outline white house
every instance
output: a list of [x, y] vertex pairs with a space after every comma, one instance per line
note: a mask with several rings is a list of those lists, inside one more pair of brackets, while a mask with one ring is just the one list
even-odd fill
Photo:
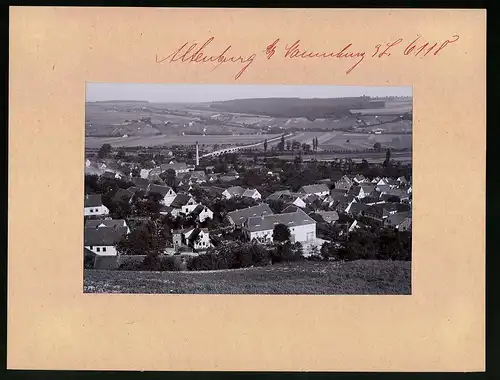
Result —
[[174, 245], [177, 249], [184, 246], [188, 246], [196, 250], [205, 250], [213, 246], [211, 243], [208, 229], [204, 228], [189, 228], [191, 229], [179, 230], [173, 230], [173, 241]]
[[118, 253], [116, 247], [117, 243], [127, 234], [128, 227], [101, 227], [97, 228], [84, 228], [84, 247], [99, 256], [117, 256]]
[[227, 218], [231, 224], [235, 227], [241, 227], [246, 220], [251, 217], [260, 217], [264, 215], [271, 215], [274, 213], [269, 206], [265, 203], [261, 203], [261, 204], [243, 209], [236, 210], [231, 212], [227, 213]]
[[302, 198], [298, 197], [296, 197], [294, 201], [290, 203], [296, 206], [301, 208], [305, 208], [306, 206], [306, 204]]
[[255, 189], [246, 189], [242, 195], [242, 197], [246, 197], [251, 198], [255, 200], [260, 200], [261, 198], [261, 194]]
[[176, 196], [170, 205], [171, 211], [170, 210], [171, 215], [175, 217], [182, 213], [182, 214], [187, 215], [191, 213], [198, 205], [198, 204], [193, 197], [187, 194], [177, 194]]
[[152, 194], [159, 194], [162, 198], [160, 202], [161, 203], [166, 206], [170, 206], [176, 197], [177, 195], [173, 189], [171, 188], [172, 187], [153, 184], [151, 184], [149, 188], [149, 193]]
[[322, 197], [327, 196], [330, 192], [330, 191], [327, 185], [323, 184], [316, 184], [312, 185], [302, 186], [299, 190], [299, 192], [308, 195], [317, 195], [318, 197]]
[[192, 216], [196, 218], [196, 220], [200, 222], [201, 223], [208, 219], [213, 219], [213, 213], [209, 208], [205, 206], [200, 204], [195, 207], [195, 208], [191, 213]]
[[206, 228], [194, 228], [184, 233], [187, 245], [196, 250], [205, 250], [212, 246], [209, 235], [209, 230]]
[[291, 242], [312, 242], [316, 240], [316, 221], [307, 215], [306, 213], [299, 209], [297, 211], [289, 213], [268, 215], [264, 215], [260, 217], [252, 217], [247, 219], [243, 224], [242, 229], [247, 238], [251, 241], [254, 240], [264, 242], [272, 242], [274, 227], [279, 224], [286, 225], [289, 229], [291, 234], [290, 238]]
[[236, 197], [240, 197], [245, 191], [246, 190], [239, 186], [234, 186], [226, 189], [222, 194], [226, 199], [230, 199]]
[[149, 174], [151, 170], [152, 169], [141, 169], [140, 172], [140, 178], [147, 179], [148, 179]]
[[102, 196], [99, 194], [93, 194], [91, 195], [85, 195], [84, 202], [84, 216], [100, 216], [109, 214], [109, 209], [103, 205], [102, 200]]

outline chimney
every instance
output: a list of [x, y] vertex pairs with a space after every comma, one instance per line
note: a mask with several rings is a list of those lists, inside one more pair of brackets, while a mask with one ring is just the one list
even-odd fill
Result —
[[196, 142], [196, 165], [198, 168], [199, 164], [199, 146], [197, 140]]

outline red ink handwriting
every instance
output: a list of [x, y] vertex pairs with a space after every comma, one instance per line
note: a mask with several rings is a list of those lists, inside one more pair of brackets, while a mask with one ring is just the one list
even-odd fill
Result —
[[[451, 38], [429, 42], [419, 35], [409, 43], [402, 38], [398, 38], [387, 42], [374, 45], [375, 50], [372, 54], [349, 43], [340, 49], [322, 49], [317, 51], [307, 49], [304, 43], [299, 39], [289, 45], [280, 43], [281, 39], [277, 38], [263, 50], [267, 61], [279, 57], [289, 60], [294, 59], [304, 60], [323, 59], [336, 59], [343, 62], [350, 62], [348, 68], [344, 73], [349, 74], [355, 69], [367, 58], [386, 59], [392, 56], [431, 57], [439, 54], [448, 46], [458, 41], [460, 36], [454, 34]], [[228, 45], [224, 48], [216, 51], [221, 53], [211, 54], [205, 52], [213, 47], [212, 43], [216, 37], [211, 37], [202, 44], [186, 42], [167, 56], [160, 58], [156, 54], [156, 63], [173, 62], [202, 64], [206, 63], [213, 64], [212, 71], [224, 64], [232, 63], [241, 65], [241, 69], [237, 73], [233, 79], [237, 80], [253, 64], [257, 54], [237, 55], [232, 53], [232, 45]]]
[[278, 38], [271, 44], [267, 46], [264, 52], [265, 52], [267, 59], [269, 59], [274, 55], [276, 51], [276, 47], [279, 41], [279, 38]]
[[[452, 36], [452, 39], [447, 39], [443, 42], [440, 43], [436, 42], [433, 44], [428, 43], [430, 42], [425, 42], [420, 45], [422, 36], [419, 36], [407, 45], [404, 51], [404, 55], [406, 56], [410, 55], [415, 56], [419, 56], [423, 51], [424, 53], [420, 56], [423, 57], [430, 53], [434, 50], [433, 55], [435, 56], [447, 46], [448, 44], [456, 42], [460, 37], [457, 35]], [[437, 47], [436, 51], [434, 49]]]
[[167, 61], [170, 63], [179, 61], [183, 63], [218, 63], [213, 67], [212, 71], [216, 69], [221, 65], [227, 63], [239, 63], [243, 65], [240, 71], [236, 74], [235, 79], [238, 79], [254, 61], [256, 55], [252, 54], [247, 56], [235, 55], [228, 55], [229, 50], [233, 47], [231, 45], [227, 46], [220, 54], [212, 55], [207, 55], [204, 50], [214, 41], [215, 37], [211, 37], [198, 48], [198, 43], [193, 43], [188, 47], [189, 43], [187, 42], [166, 57], [159, 59], [158, 55], [156, 55], [156, 63], [161, 63]]
[[287, 58], [300, 58], [304, 59], [313, 58], [328, 58], [349, 59], [353, 59], [358, 61], [345, 72], [348, 74], [362, 62], [365, 57], [365, 52], [357, 52], [348, 50], [352, 47], [352, 43], [346, 45], [342, 50], [338, 51], [322, 52], [318, 52], [308, 51], [300, 46], [300, 40], [296, 40], [291, 46], [286, 45], [284, 57]]

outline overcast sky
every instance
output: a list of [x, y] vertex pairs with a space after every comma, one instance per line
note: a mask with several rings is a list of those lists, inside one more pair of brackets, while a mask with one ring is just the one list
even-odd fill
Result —
[[152, 102], [203, 102], [249, 98], [280, 97], [321, 98], [361, 96], [412, 96], [412, 87], [368, 86], [325, 86], [269, 85], [226, 85], [170, 84], [110, 83], [87, 83], [86, 90], [86, 101], [115, 100], [144, 100]]

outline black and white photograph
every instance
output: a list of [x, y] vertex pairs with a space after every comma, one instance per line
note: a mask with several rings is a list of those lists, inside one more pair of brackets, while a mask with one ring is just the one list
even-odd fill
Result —
[[412, 225], [412, 137], [413, 87], [305, 85], [236, 85], [145, 83], [88, 83], [86, 84], [84, 165], [83, 292], [88, 293], [348, 295], [411, 295]]

